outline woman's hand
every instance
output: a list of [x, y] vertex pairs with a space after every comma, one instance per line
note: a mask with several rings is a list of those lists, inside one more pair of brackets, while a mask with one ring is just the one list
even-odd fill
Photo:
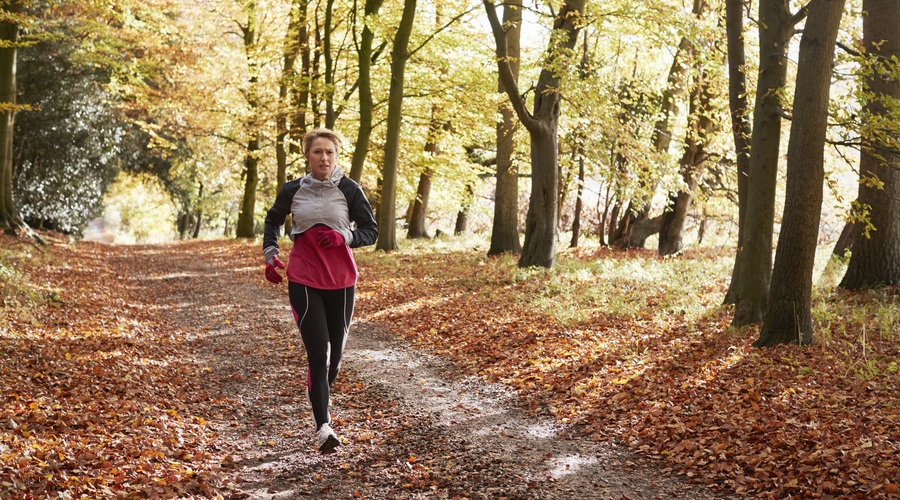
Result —
[[340, 246], [344, 245], [345, 243], [344, 237], [337, 230], [329, 229], [322, 232], [318, 242], [319, 246], [323, 248], [328, 248]]
[[281, 283], [283, 279], [276, 269], [276, 268], [283, 269], [286, 267], [277, 257], [274, 256], [267, 260], [265, 271], [265, 276], [268, 281], [272, 283], [277, 284]]

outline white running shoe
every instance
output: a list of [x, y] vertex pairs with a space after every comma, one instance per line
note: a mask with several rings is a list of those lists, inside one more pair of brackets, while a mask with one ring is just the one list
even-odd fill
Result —
[[337, 447], [341, 444], [336, 435], [328, 423], [321, 426], [317, 432], [317, 445], [320, 453], [325, 454], [333, 453]]

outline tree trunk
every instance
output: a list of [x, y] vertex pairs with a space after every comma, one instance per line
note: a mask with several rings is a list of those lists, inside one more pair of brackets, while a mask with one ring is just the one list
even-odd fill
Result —
[[[574, 210], [572, 226], [572, 237], [570, 243], [570, 248], [575, 248], [578, 246], [581, 229], [581, 217], [583, 210], [583, 195], [585, 183], [585, 153], [583, 145], [586, 140], [584, 132], [576, 129], [575, 134], [573, 153], [573, 159], [578, 165], [578, 174], [576, 190], [576, 200]], [[579, 66], [579, 78], [584, 80], [589, 76], [590, 55], [588, 39], [588, 34], [585, 30], [583, 38], [582, 52], [582, 57]]]
[[429, 238], [426, 226], [426, 221], [427, 209], [432, 183], [432, 171], [428, 169], [420, 175], [416, 196], [412, 206], [412, 212], [409, 221], [409, 225], [407, 235], [407, 239]]
[[[297, 38], [301, 60], [301, 65], [299, 79], [292, 87], [294, 96], [293, 98], [290, 131], [289, 135], [291, 139], [288, 151], [292, 157], [302, 157], [301, 142], [307, 130], [307, 111], [309, 106], [312, 71], [311, 51], [309, 41], [308, 16], [307, 11], [310, 0], [303, 0], [298, 8], [298, 18], [297, 25], [298, 29]], [[298, 176], [305, 174], [305, 162], [301, 162], [301, 171], [297, 172]]]
[[247, 132], [249, 136], [244, 162], [243, 175], [245, 183], [244, 190], [236, 227], [236, 238], [251, 238], [255, 236], [255, 211], [256, 191], [258, 183], [258, 157], [260, 148], [259, 135], [260, 122], [259, 117], [260, 110], [259, 95], [259, 75], [260, 71], [257, 52], [258, 22], [258, 14], [256, 1], [252, 0], [246, 2], [247, 24], [242, 27], [244, 38], [244, 46], [248, 64], [249, 83], [247, 100], [250, 110], [248, 128]]
[[[199, 236], [200, 228], [201, 228], [203, 212], [201, 208], [197, 207], [195, 210], [195, 215], [196, 221], [193, 229], [192, 238], [196, 240]], [[204, 186], [202, 182], [199, 185], [197, 203], [198, 205], [202, 200], [203, 196]]]
[[[353, 153], [350, 174], [350, 178], [358, 182], [361, 180], [369, 147], [369, 143], [373, 127], [374, 105], [371, 84], [371, 69], [373, 61], [373, 44], [375, 35], [368, 23], [364, 23], [358, 54], [359, 75], [358, 80], [359, 106], [359, 117], [358, 132]], [[364, 8], [364, 19], [370, 19], [377, 14], [383, 4], [383, 0], [366, 0]]]
[[202, 210], [198, 210], [195, 215], [196, 219], [192, 234], [192, 239], [197, 239], [199, 236], [202, 220]]
[[322, 48], [324, 44], [322, 37], [321, 26], [316, 18], [316, 23], [314, 27], [314, 39], [311, 50], [310, 73], [310, 84], [307, 90], [310, 104], [309, 109], [311, 113], [311, 125], [313, 129], [320, 128], [322, 116], [320, 112], [321, 104], [322, 83], [318, 81], [322, 75], [320, 68], [320, 63], [322, 56]]
[[275, 193], [287, 182], [287, 149], [284, 144], [289, 136], [287, 110], [291, 109], [287, 98], [295, 82], [294, 70], [295, 62], [300, 50], [300, 44], [297, 38], [300, 22], [305, 22], [306, 1], [293, 0], [290, 11], [288, 27], [285, 36], [284, 43], [282, 73], [279, 85], [279, 103], [276, 118], [276, 131], [275, 146], [277, 167]]
[[[1, 21], [0, 26], [0, 40], [3, 44], [0, 48], [0, 103], [4, 104], [3, 110], [0, 114], [0, 227], [9, 232], [13, 232], [22, 225], [13, 196], [13, 171], [14, 157], [13, 144], [16, 98], [16, 67], [19, 26], [11, 21]], [[15, 14], [23, 11], [23, 6], [21, 2], [15, 0], [4, 4], [0, 10]]]
[[832, 251], [832, 256], [844, 259], [848, 252], [852, 252], [854, 242], [859, 231], [859, 224], [851, 221], [846, 223]]
[[[866, 235], [857, 230], [847, 271], [840, 284], [841, 288], [854, 289], [900, 284], [900, 156], [897, 152], [897, 131], [869, 130], [862, 133], [864, 147], [860, 162], [860, 177], [858, 203], [870, 207], [870, 222], [875, 228]], [[863, 4], [863, 20], [864, 42], [867, 52], [876, 60], [873, 64], [874, 71], [865, 84], [874, 96], [864, 107], [864, 116], [877, 118], [871, 122], [896, 124], [898, 120], [896, 104], [900, 98], [900, 83], [896, 58], [900, 57], [900, 11], [894, 1], [878, 0], [865, 0]], [[877, 178], [884, 184], [882, 189], [875, 188], [867, 179]]]
[[733, 324], [739, 326], [762, 321], [766, 309], [770, 278], [772, 270], [772, 248], [774, 225], [774, 211], [781, 131], [781, 121], [782, 107], [779, 101], [785, 87], [787, 71], [787, 50], [794, 26], [799, 19], [792, 19], [788, 0], [760, 0], [759, 11], [760, 61], [750, 151], [750, 169], [746, 223], [744, 227], [745, 238], [741, 253], [741, 263], [736, 298], [736, 306]]
[[578, 177], [576, 191], [576, 201], [574, 210], [574, 214], [572, 226], [572, 236], [570, 246], [572, 248], [578, 247], [579, 237], [581, 230], [581, 214], [583, 210], [583, 195], [585, 180], [585, 167], [584, 154], [580, 145], [577, 149], [577, 160], [579, 168], [578, 173]]
[[685, 141], [685, 149], [680, 164], [681, 173], [686, 187], [671, 197], [671, 209], [664, 213], [659, 236], [658, 253], [662, 256], [675, 254], [683, 250], [683, 235], [686, 218], [691, 206], [694, 194], [708, 158], [707, 146], [710, 137], [716, 134], [717, 124], [712, 118], [710, 87], [708, 74], [700, 69], [698, 81], [694, 84], [690, 94], [690, 124]]
[[[499, 107], [501, 119], [496, 128], [497, 168], [493, 219], [491, 239], [488, 255], [496, 255], [505, 253], [518, 254], [522, 251], [519, 237], [518, 200], [518, 173], [512, 159], [515, 148], [514, 139], [518, 124], [514, 110], [509, 102], [502, 102]], [[522, 12], [522, 0], [513, 0], [504, 4], [503, 25], [506, 29], [504, 39], [506, 44], [507, 62], [514, 82], [518, 82]], [[506, 92], [502, 79], [498, 77], [498, 92], [502, 93]]]
[[557, 151], [558, 120], [561, 106], [560, 87], [560, 75], [553, 72], [552, 67], [566, 63], [556, 59], [570, 53], [575, 46], [584, 8], [585, 0], [566, 0], [554, 21], [553, 31], [560, 36], [552, 36], [546, 52], [547, 62], [540, 74], [536, 88], [533, 112], [529, 114], [508, 63], [508, 56], [504, 29], [498, 19], [495, 7], [490, 0], [483, 0], [495, 39], [499, 73], [506, 91], [520, 121], [528, 129], [531, 141], [532, 188], [526, 222], [525, 239], [518, 265], [522, 267], [539, 266], [549, 268], [555, 263], [556, 246], [557, 195], [559, 171]]
[[[608, 232], [607, 236], [609, 245], [614, 246], [619, 233], [619, 229], [617, 222], [619, 219], [619, 215], [622, 211], [622, 205], [620, 201], [616, 201], [614, 204], [608, 220]], [[627, 205], [625, 212], [628, 213]]]
[[408, 47], [413, 25], [417, 0], [404, 0], [404, 7], [402, 17], [393, 42], [391, 65], [391, 80], [389, 92], [386, 140], [385, 144], [381, 196], [377, 216], [379, 228], [379, 233], [376, 245], [376, 250], [391, 251], [398, 249], [396, 234], [396, 192], [397, 170], [399, 159], [399, 147], [402, 117], [403, 92], [405, 68], [408, 57]]
[[467, 232], [468, 213], [474, 199], [474, 189], [472, 183], [466, 183], [466, 195], [459, 211], [458, 212], [454, 230], [454, 235], [461, 235]]
[[751, 135], [751, 125], [748, 118], [747, 79], [745, 70], [746, 60], [744, 38], [744, 11], [745, 0], [726, 0], [726, 17], [727, 51], [729, 83], [729, 105], [734, 145], [736, 154], [738, 197], [738, 232], [737, 247], [730, 284], [723, 302], [727, 304], [736, 304], [738, 278], [740, 274], [741, 250], [743, 246], [749, 179], [749, 142]]
[[323, 54], [325, 65], [325, 72], [324, 77], [325, 85], [324, 89], [326, 110], [325, 115], [325, 127], [330, 129], [334, 128], [336, 117], [334, 106], [334, 55], [332, 52], [332, 38], [333, 10], [334, 0], [327, 0], [325, 10], [325, 21], [323, 27]]
[[[670, 147], [672, 131], [670, 125], [672, 121], [679, 116], [678, 99], [682, 99], [686, 89], [685, 82], [687, 78], [692, 51], [692, 45], [689, 38], [683, 37], [680, 42], [668, 74], [666, 87], [663, 89], [660, 107], [661, 116], [655, 124], [652, 139], [654, 150], [661, 153], [667, 153]], [[695, 0], [693, 12], [695, 16], [700, 17], [701, 1]]]
[[692, 202], [693, 194], [697, 187], [697, 177], [694, 173], [685, 171], [683, 175], [687, 187], [670, 196], [670, 209], [663, 213], [659, 235], [658, 254], [662, 256], [675, 255], [683, 250], [683, 231], [686, 219]]
[[[608, 221], [610, 217], [610, 210], [612, 186], [608, 184], [605, 197], [602, 201], [599, 197], [597, 211], [600, 217], [597, 234], [600, 246], [607, 246], [606, 231]], [[600, 210], [600, 205], [602, 203], [604, 209]]]
[[[424, 238], [429, 238], [426, 223], [434, 170], [430, 167], [437, 162], [429, 162], [420, 176], [419, 182], [411, 216], [409, 222], [407, 239]], [[433, 160], [441, 155], [440, 143], [442, 131], [450, 131], [449, 122], [443, 123], [443, 112], [440, 105], [433, 103], [431, 107], [431, 115], [427, 138], [424, 147], [424, 152]], [[442, 9], [438, 3], [435, 12], [435, 28], [439, 31], [442, 23]], [[439, 73], [439, 82], [445, 82], [447, 74], [447, 68], [442, 68]]]
[[[529, 130], [531, 139], [532, 177], [532, 187], [526, 221], [523, 249], [518, 263], [519, 267], [540, 267], [551, 268], [555, 264], [556, 250], [557, 188], [558, 181], [557, 134], [557, 121], [555, 117], [551, 121], [541, 122], [542, 127], [534, 131]], [[538, 109], [539, 104], [535, 103], [535, 108]]]
[[[661, 115], [655, 124], [652, 139], [653, 146], [655, 151], [663, 154], [668, 153], [672, 139], [671, 123], [679, 114], [678, 100], [682, 99], [687, 88], [685, 84], [693, 57], [693, 49], [691, 40], [684, 36], [680, 41], [667, 77], [667, 84], [663, 91], [660, 106]], [[651, 210], [650, 199], [644, 200], [632, 200], [632, 205], [641, 207], [631, 214], [627, 223], [632, 227], [643, 224], [649, 220]], [[636, 236], [634, 232], [625, 233], [626, 238], [620, 238], [619, 243], [622, 248], [643, 248], [646, 244], [646, 239], [654, 233], [647, 234], [641, 231]], [[693, 0], [692, 14], [699, 19], [707, 8], [705, 0]], [[647, 191], [652, 195], [658, 188], [658, 181], [651, 186], [647, 185]]]
[[824, 187], [824, 150], [835, 45], [845, 0], [818, 0], [809, 5], [809, 14], [800, 44], [793, 118], [788, 149], [787, 178], [782, 229], [777, 246], [768, 305], [760, 337], [753, 345], [758, 347], [786, 343], [808, 344], [812, 341], [811, 302], [812, 280]]
[[244, 178], [245, 182], [243, 196], [236, 226], [236, 237], [241, 238], [251, 238], [255, 236], [255, 211], [256, 191], [258, 184], [258, 166], [259, 142], [258, 138], [254, 137], [248, 143], [246, 155], [244, 161]]
[[[684, 36], [680, 42], [672, 63], [667, 79], [667, 84], [663, 91], [660, 106], [661, 115], [655, 124], [651, 140], [655, 151], [659, 153], [668, 153], [671, 142], [671, 123], [679, 114], [678, 99], [682, 98], [686, 88], [685, 83], [689, 67], [689, 61], [692, 52], [690, 40]], [[624, 227], [632, 227], [649, 219], [651, 210], [650, 200], [633, 200], [630, 205], [641, 207], [635, 212], [628, 211]], [[636, 237], [632, 231], [626, 231], [617, 240], [620, 248], [643, 248], [650, 234], [642, 238]], [[694, 0], [694, 15], [698, 14], [698, 10], [703, 2]], [[654, 193], [658, 188], [658, 182], [647, 188], [647, 192]]]

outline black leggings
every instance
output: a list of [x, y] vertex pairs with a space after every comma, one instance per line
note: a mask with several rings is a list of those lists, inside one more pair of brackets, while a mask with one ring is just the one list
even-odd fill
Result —
[[306, 349], [309, 366], [307, 377], [307, 388], [317, 429], [330, 421], [329, 404], [329, 393], [331, 385], [337, 377], [340, 367], [343, 350], [347, 340], [354, 307], [355, 287], [333, 290], [322, 290], [295, 283], [289, 282], [289, 297], [293, 313]]

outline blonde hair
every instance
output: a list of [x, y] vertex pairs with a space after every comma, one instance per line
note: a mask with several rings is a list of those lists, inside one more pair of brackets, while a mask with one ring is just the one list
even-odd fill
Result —
[[324, 138], [329, 140], [335, 144], [337, 152], [339, 152], [343, 143], [343, 138], [339, 132], [324, 128], [318, 128], [320, 129], [315, 129], [307, 133], [303, 138], [302, 143], [304, 156], [306, 156], [314, 140], [318, 138]]

